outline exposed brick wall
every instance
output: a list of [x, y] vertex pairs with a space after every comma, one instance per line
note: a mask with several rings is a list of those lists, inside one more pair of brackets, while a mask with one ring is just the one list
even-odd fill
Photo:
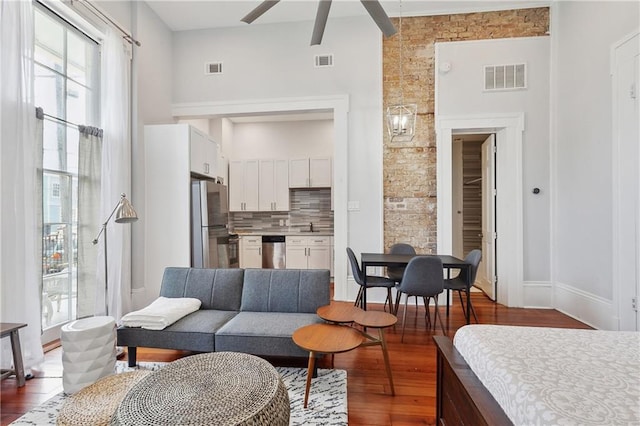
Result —
[[[435, 42], [540, 36], [545, 35], [549, 26], [549, 8], [534, 8], [528, 9], [449, 15], [402, 18], [402, 72], [404, 103], [416, 103], [418, 107], [416, 134], [411, 142], [391, 143], [385, 126], [384, 151], [384, 240], [386, 249], [396, 242], [405, 242], [411, 244], [421, 253], [435, 253], [437, 237], [436, 180], [436, 147], [434, 117], [435, 83]], [[383, 41], [383, 85], [384, 107], [401, 103], [400, 90], [400, 37], [398, 33], [392, 37]], [[394, 18], [394, 23], [399, 30], [399, 18]]]

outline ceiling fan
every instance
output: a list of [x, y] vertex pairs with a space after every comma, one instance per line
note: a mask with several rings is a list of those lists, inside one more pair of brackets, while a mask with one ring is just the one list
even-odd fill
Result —
[[[397, 32], [392, 22], [380, 4], [378, 0], [361, 0], [361, 2], [371, 17], [386, 37], [390, 37]], [[311, 41], [311, 45], [318, 45], [321, 43], [329, 12], [332, 0], [319, 0]], [[277, 4], [280, 0], [265, 0], [240, 20], [243, 22], [251, 23], [271, 8]]]

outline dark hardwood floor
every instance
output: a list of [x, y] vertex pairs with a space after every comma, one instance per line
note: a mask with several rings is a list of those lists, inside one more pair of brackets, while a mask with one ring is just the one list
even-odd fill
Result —
[[[380, 346], [362, 347], [350, 352], [335, 355], [334, 367], [347, 371], [349, 425], [422, 425], [435, 423], [435, 412], [436, 350], [431, 338], [432, 332], [425, 328], [424, 308], [420, 307], [417, 312], [411, 298], [407, 318], [404, 343], [400, 343], [402, 308], [399, 312], [399, 324], [386, 330], [387, 341], [396, 392], [396, 396], [390, 396]], [[48, 351], [44, 365], [23, 388], [16, 388], [16, 380], [12, 377], [2, 381], [1, 394], [1, 424], [6, 425], [26, 412], [62, 391], [61, 348]], [[480, 323], [568, 328], [590, 328], [584, 324], [554, 310], [509, 308], [493, 303], [481, 293], [473, 293], [472, 298]], [[138, 352], [138, 361], [171, 361], [188, 354], [184, 352], [140, 348]], [[464, 317], [457, 298], [447, 319], [444, 308], [440, 308], [447, 330], [447, 335], [452, 337], [457, 329], [464, 325]], [[270, 360], [276, 364], [286, 364], [305, 367], [307, 360]], [[329, 366], [329, 359], [324, 359], [318, 367], [325, 368]], [[371, 305], [370, 309], [382, 309], [382, 305]], [[436, 334], [443, 334], [438, 326]]]

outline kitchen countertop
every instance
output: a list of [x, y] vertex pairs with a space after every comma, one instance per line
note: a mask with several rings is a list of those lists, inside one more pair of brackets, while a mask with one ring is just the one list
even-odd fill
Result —
[[332, 236], [335, 234], [331, 231], [326, 231], [322, 230], [313, 232], [307, 231], [274, 231], [262, 232], [258, 231], [254, 232], [239, 231], [234, 233], [240, 236], [260, 236], [264, 235], [271, 236], [275, 235], [294, 236]]

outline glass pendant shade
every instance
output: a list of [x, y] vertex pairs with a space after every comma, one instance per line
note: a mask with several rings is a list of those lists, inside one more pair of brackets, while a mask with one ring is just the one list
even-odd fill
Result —
[[405, 104], [401, 105], [389, 106], [387, 109], [387, 122], [388, 132], [392, 142], [408, 142], [412, 140], [415, 134], [415, 129], [417, 109], [417, 104]]

